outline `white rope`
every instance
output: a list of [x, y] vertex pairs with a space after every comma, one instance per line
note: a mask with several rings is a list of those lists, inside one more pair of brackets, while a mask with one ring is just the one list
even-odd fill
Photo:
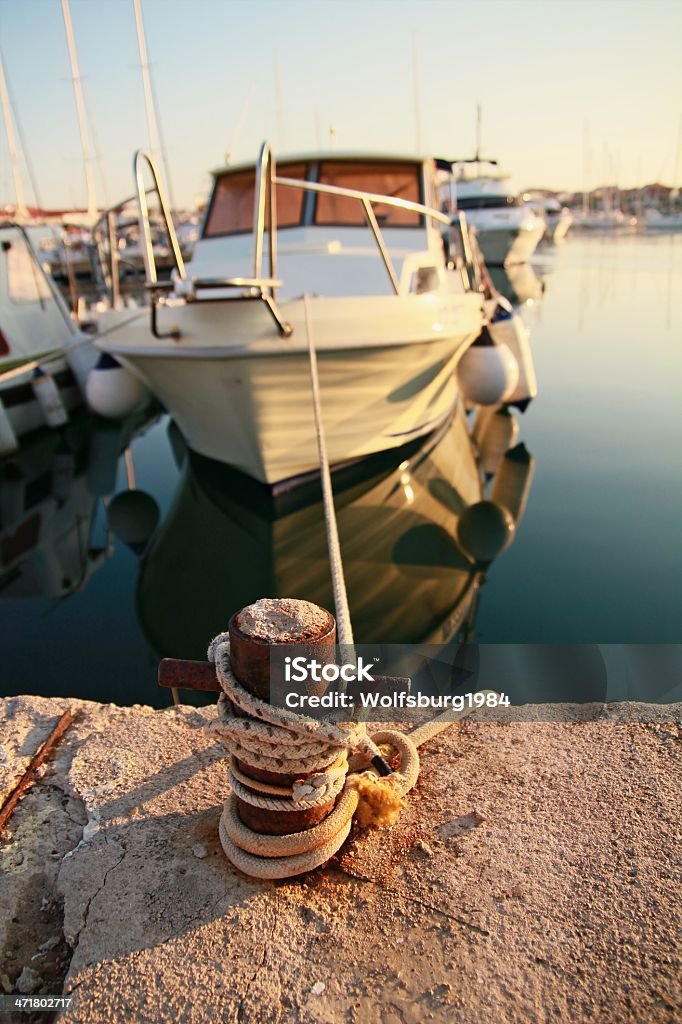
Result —
[[[355, 662], [354, 641], [346, 589], [334, 504], [330, 470], [323, 427], [317, 359], [309, 301], [309, 297], [306, 293], [303, 297], [306, 330], [308, 345], [312, 395], [322, 487], [329, 558], [339, 643], [347, 649], [343, 654]], [[340, 680], [340, 689], [345, 693], [346, 685]]]

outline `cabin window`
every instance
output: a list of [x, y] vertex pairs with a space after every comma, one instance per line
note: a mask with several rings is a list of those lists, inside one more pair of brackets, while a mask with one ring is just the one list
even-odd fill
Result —
[[[322, 162], [320, 169], [319, 182], [323, 184], [381, 194], [416, 202], [422, 202], [420, 183], [420, 166], [415, 164], [381, 163], [354, 163], [345, 162]], [[319, 225], [366, 225], [363, 205], [359, 200], [319, 192], [317, 196], [315, 223]], [[379, 226], [417, 227], [422, 224], [422, 217], [420, 213], [374, 202], [373, 207]]]
[[518, 205], [514, 197], [501, 195], [493, 196], [477, 196], [457, 199], [457, 208], [464, 211], [469, 210], [496, 209]]
[[9, 298], [16, 303], [32, 303], [52, 298], [51, 292], [48, 284], [41, 269], [34, 260], [23, 239], [15, 238], [9, 244], [5, 251], [7, 271], [7, 287]]
[[[252, 232], [254, 225], [255, 182], [255, 170], [250, 168], [246, 170], [224, 174], [216, 180], [203, 236], [209, 238]], [[304, 190], [288, 187], [276, 186], [277, 228], [297, 227], [301, 222], [303, 208]], [[293, 165], [276, 165], [276, 175], [301, 180], [305, 179], [306, 165], [301, 163]]]

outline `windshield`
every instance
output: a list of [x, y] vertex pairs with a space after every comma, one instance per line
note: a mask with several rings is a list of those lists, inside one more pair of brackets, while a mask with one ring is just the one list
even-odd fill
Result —
[[[216, 179], [203, 236], [209, 238], [249, 232], [253, 230], [255, 191], [255, 169], [250, 168], [243, 171], [225, 173]], [[280, 229], [299, 225], [302, 219], [304, 191], [276, 185], [277, 223]], [[279, 165], [277, 171], [278, 175], [301, 180], [305, 178], [306, 164], [300, 163], [291, 165]]]
[[[320, 183], [390, 196], [416, 202], [422, 202], [420, 184], [420, 168], [418, 164], [326, 162], [321, 163], [319, 179]], [[355, 199], [320, 193], [317, 197], [315, 223], [319, 225], [362, 225], [366, 223], [362, 204]], [[373, 205], [377, 220], [381, 226], [419, 226], [422, 221], [420, 213], [378, 203]]]

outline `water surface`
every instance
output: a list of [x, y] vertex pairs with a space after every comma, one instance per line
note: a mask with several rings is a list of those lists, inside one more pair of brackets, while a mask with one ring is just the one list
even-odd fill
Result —
[[[438, 643], [472, 638], [483, 644], [678, 644], [682, 601], [682, 491], [680, 419], [681, 238], [611, 237], [570, 238], [562, 248], [543, 250], [530, 269], [503, 283], [515, 300], [531, 296], [522, 313], [530, 328], [540, 393], [523, 416], [515, 413], [532, 472], [525, 510], [507, 544], [485, 571], [462, 545], [456, 524], [463, 510], [487, 495], [468, 435], [473, 420], [460, 410], [448, 429], [423, 445], [369, 463], [337, 481], [337, 508], [355, 632], [359, 642]], [[136, 487], [155, 499], [160, 522], [147, 544], [126, 545], [108, 526], [107, 506], [129, 483], [121, 452], [128, 438], [92, 426], [85, 415], [72, 422], [63, 438], [53, 434], [32, 439], [4, 470], [0, 493], [0, 612], [3, 642], [1, 692], [70, 695], [125, 704], [163, 705], [169, 698], [154, 683], [159, 656], [203, 657], [207, 642], [239, 606], [265, 595], [298, 596], [333, 608], [319, 498], [314, 488], [273, 503], [236, 473], [189, 454], [166, 416], [138, 430], [131, 443]]]

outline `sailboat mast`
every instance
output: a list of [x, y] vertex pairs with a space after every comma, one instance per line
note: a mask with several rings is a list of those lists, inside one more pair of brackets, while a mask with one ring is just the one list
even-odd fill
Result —
[[674, 205], [679, 195], [679, 168], [680, 152], [682, 144], [682, 116], [680, 116], [673, 166], [673, 176], [672, 187], [669, 196], [669, 202], [670, 212], [674, 212]]
[[422, 136], [421, 113], [418, 58], [416, 40], [413, 34], [412, 41], [412, 63], [413, 95], [415, 126], [415, 140], [416, 154], [421, 156], [422, 152]]
[[478, 164], [480, 162], [481, 140], [481, 121], [482, 117], [481, 112], [481, 105], [479, 101], [477, 105], [476, 134], [476, 138], [475, 159]]
[[19, 220], [27, 218], [28, 212], [26, 205], [20, 168], [19, 159], [9, 98], [5, 76], [4, 63], [0, 52], [0, 103], [2, 108], [8, 148], [12, 169], [16, 199], [15, 217]]
[[152, 158], [159, 158], [163, 161], [166, 183], [171, 200], [171, 206], [174, 207], [170, 177], [166, 158], [165, 149], [162, 144], [159, 129], [146, 42], [141, 0], [133, 0], [144, 95], [150, 149]]
[[81, 144], [83, 155], [84, 171], [86, 183], [88, 210], [88, 217], [94, 221], [98, 211], [94, 178], [90, 153], [90, 147], [82, 88], [82, 80], [80, 74], [68, 0], [61, 0], [62, 10], [68, 47]]

